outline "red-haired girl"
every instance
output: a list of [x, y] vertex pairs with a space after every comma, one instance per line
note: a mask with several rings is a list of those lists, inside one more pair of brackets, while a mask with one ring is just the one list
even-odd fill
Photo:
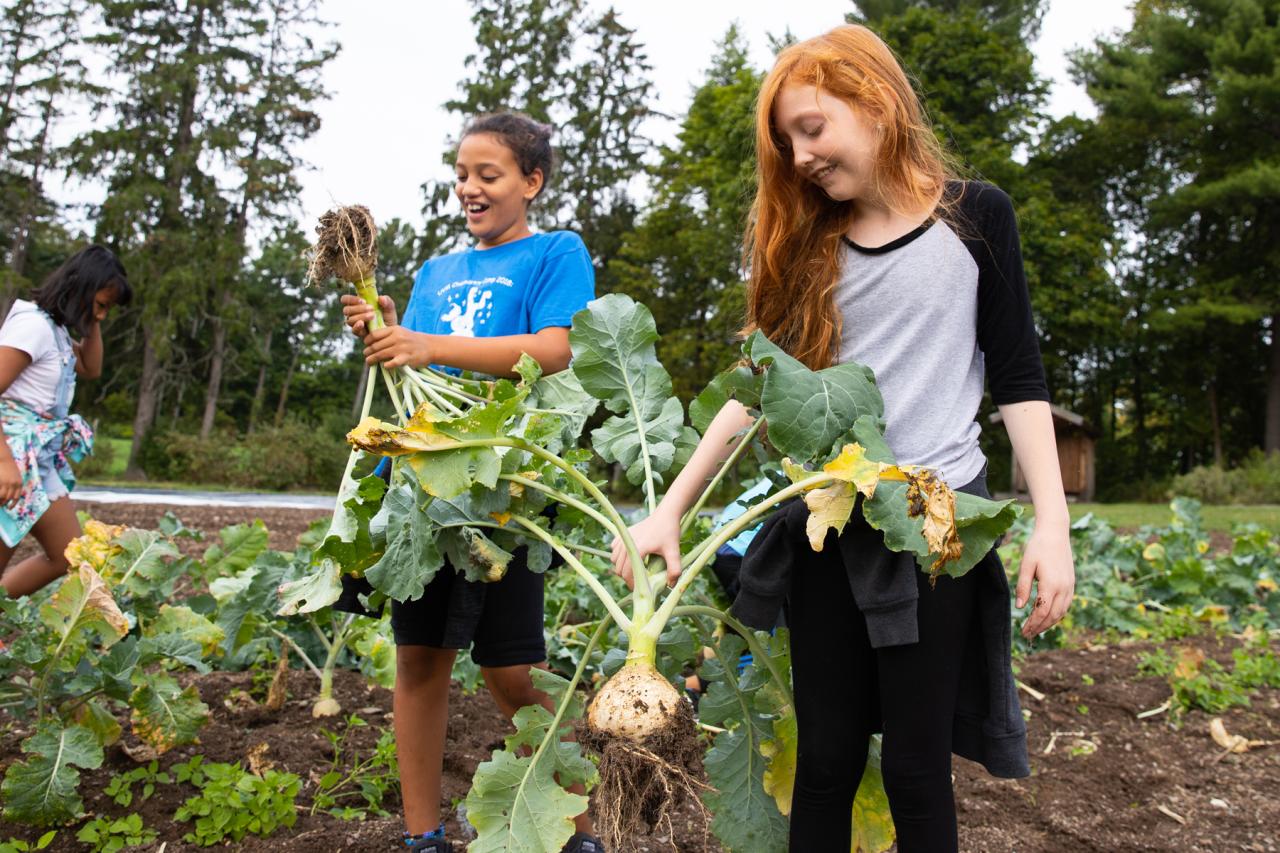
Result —
[[[1021, 259], [1013, 207], [1006, 193], [986, 183], [957, 180], [906, 74], [889, 48], [865, 27], [845, 26], [783, 50], [762, 86], [757, 109], [758, 189], [747, 240], [750, 269], [746, 331], [758, 329], [814, 370], [849, 360], [871, 366], [884, 399], [887, 441], [900, 463], [931, 467], [953, 488], [985, 495], [985, 468], [976, 418], [986, 379], [1027, 480], [1035, 507], [1035, 526], [1024, 552], [1015, 594], [1019, 608], [1037, 591], [1023, 634], [1029, 638], [1059, 622], [1071, 602], [1074, 582], [1069, 526], [1045, 381]], [[995, 776], [1027, 775], [1026, 737], [1010, 666], [1009, 588], [994, 550], [963, 578], [940, 577], [933, 588], [912, 561], [892, 555], [858, 513], [837, 541], [815, 554], [804, 541], [802, 503], [773, 515], [746, 553], [735, 613], [760, 625], [785, 593], [800, 744], [790, 824], [792, 851], [848, 850], [851, 808], [873, 732], [883, 731], [883, 775], [902, 853], [954, 851], [958, 845], [951, 767], [952, 751], [982, 762]], [[731, 401], [714, 419], [693, 457], [650, 518], [632, 528], [641, 554], [660, 553], [672, 579], [679, 573], [679, 520], [706, 479], [718, 468], [751, 418], [742, 405]], [[631, 577], [624, 554], [615, 546], [617, 572]]]

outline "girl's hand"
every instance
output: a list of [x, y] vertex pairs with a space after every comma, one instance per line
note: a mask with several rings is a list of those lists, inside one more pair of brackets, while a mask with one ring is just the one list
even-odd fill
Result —
[[10, 457], [0, 461], [0, 502], [6, 507], [13, 507], [21, 495], [23, 486], [22, 476], [15, 461]]
[[[660, 502], [653, 514], [628, 529], [641, 558], [654, 554], [660, 555], [666, 563], [667, 583], [669, 587], [674, 585], [681, 573], [680, 550], [680, 516], [664, 509], [664, 504]], [[621, 538], [616, 536], [611, 545], [614, 573], [622, 577], [628, 588], [634, 588], [634, 577], [629, 555]]]
[[433, 363], [431, 340], [431, 336], [424, 333], [413, 332], [400, 325], [389, 325], [383, 328], [369, 332], [364, 336], [366, 363], [372, 365], [382, 362], [389, 369], [407, 365], [414, 368], [425, 367]]
[[1016, 606], [1022, 608], [1030, 597], [1033, 578], [1037, 584], [1035, 605], [1021, 628], [1022, 637], [1029, 639], [1051, 628], [1061, 620], [1067, 611], [1073, 598], [1075, 578], [1073, 558], [1067, 528], [1047, 530], [1036, 527], [1029, 538], [1023, 554], [1016, 591]]
[[[340, 301], [343, 307], [344, 320], [354, 335], [363, 339], [367, 337], [369, 325], [374, 317], [373, 309], [362, 299], [354, 294], [347, 294], [341, 296]], [[397, 325], [398, 319], [393, 300], [388, 295], [382, 295], [378, 298], [384, 324], [389, 327]]]

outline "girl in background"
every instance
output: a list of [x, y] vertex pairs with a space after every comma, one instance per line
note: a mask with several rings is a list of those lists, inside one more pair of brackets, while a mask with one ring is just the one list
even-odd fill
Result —
[[[127, 305], [133, 296], [124, 267], [111, 251], [95, 244], [76, 253], [46, 279], [29, 300], [16, 300], [0, 329], [0, 415], [6, 440], [0, 443], [0, 566], [0, 587], [12, 598], [30, 594], [63, 575], [69, 566], [63, 553], [68, 543], [82, 533], [69, 496], [76, 480], [70, 466], [92, 451], [92, 432], [80, 416], [69, 413], [77, 375], [92, 379], [101, 375], [103, 348], [100, 325], [113, 307]], [[17, 544], [31, 531], [45, 552], [5, 570]]]

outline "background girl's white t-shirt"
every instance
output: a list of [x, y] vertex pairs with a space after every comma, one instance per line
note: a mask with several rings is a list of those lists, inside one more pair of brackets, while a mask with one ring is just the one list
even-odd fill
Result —
[[60, 347], [70, 347], [70, 336], [63, 327], [55, 327], [34, 304], [26, 300], [16, 300], [8, 316], [0, 328], [0, 345], [23, 351], [31, 357], [31, 362], [0, 396], [20, 403], [37, 412], [50, 411], [57, 402], [56, 396], [62, 369]]

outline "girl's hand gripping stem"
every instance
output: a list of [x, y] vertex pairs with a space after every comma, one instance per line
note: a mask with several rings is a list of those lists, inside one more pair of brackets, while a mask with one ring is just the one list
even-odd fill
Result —
[[[674, 586], [681, 572], [680, 555], [681, 518], [707, 486], [708, 480], [729, 461], [748, 430], [754, 425], [754, 419], [746, 408], [735, 400], [730, 400], [721, 409], [709, 425], [688, 463], [672, 483], [670, 488], [648, 519], [630, 528], [640, 556], [657, 553], [665, 559], [668, 587]], [[615, 571], [631, 587], [634, 570], [621, 542], [615, 539], [612, 548]]]
[[[680, 544], [680, 511], [674, 509], [667, 500], [659, 503], [653, 514], [630, 528], [632, 538], [641, 557], [656, 553], [663, 558], [666, 564], [666, 579], [668, 587], [673, 586], [681, 573]], [[614, 539], [611, 546], [614, 573], [620, 576], [630, 589], [634, 589], [634, 573], [623, 541], [620, 537]]]

